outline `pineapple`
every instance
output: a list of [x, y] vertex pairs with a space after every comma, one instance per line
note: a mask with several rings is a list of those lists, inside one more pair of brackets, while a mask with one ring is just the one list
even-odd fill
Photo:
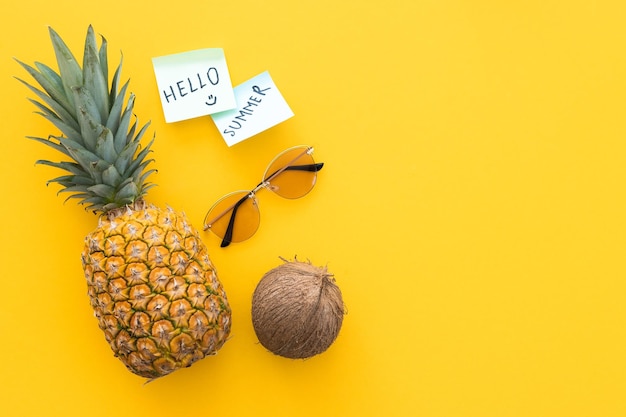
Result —
[[184, 216], [171, 209], [158, 208], [144, 201], [147, 192], [153, 185], [146, 180], [153, 171], [147, 168], [153, 160], [147, 159], [154, 138], [143, 148], [139, 145], [149, 123], [140, 128], [133, 118], [134, 94], [126, 95], [129, 82], [120, 85], [121, 61], [112, 77], [110, 88], [108, 79], [107, 42], [103, 37], [99, 49], [93, 29], [89, 25], [85, 43], [82, 68], [65, 43], [53, 29], [49, 30], [58, 66], [58, 73], [48, 66], [40, 63], [33, 66], [17, 61], [38, 83], [43, 91], [20, 79], [40, 100], [31, 99], [40, 114], [62, 132], [47, 138], [29, 137], [62, 153], [67, 160], [56, 162], [41, 159], [36, 163], [61, 169], [68, 172], [48, 182], [60, 184], [62, 192], [70, 193], [68, 199], [75, 199], [100, 216], [97, 228], [86, 237], [82, 260], [89, 298], [99, 325], [114, 353], [132, 373], [151, 379], [161, 377], [217, 352], [228, 338], [231, 326], [231, 312], [226, 295], [199, 234]]

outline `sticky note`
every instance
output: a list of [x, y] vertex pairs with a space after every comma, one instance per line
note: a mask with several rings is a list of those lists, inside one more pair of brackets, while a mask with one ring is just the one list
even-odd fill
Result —
[[152, 58], [155, 74], [160, 97], [166, 122], [170, 123], [207, 115], [235, 108], [236, 103], [229, 73], [223, 49], [219, 48], [208, 48]]
[[237, 105], [235, 109], [210, 115], [214, 122], [229, 147], [272, 127], [292, 117], [294, 114], [286, 102], [267, 71], [235, 87], [234, 92]]

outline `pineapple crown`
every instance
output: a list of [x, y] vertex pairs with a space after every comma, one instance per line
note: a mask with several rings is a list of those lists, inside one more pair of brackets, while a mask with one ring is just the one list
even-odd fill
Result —
[[47, 181], [62, 185], [60, 192], [71, 193], [66, 201], [73, 198], [77, 199], [89, 209], [104, 213], [130, 205], [141, 199], [154, 184], [146, 182], [147, 177], [156, 170], [145, 169], [154, 159], [147, 159], [154, 137], [143, 150], [139, 144], [150, 122], [140, 127], [133, 113], [135, 96], [131, 92], [125, 100], [129, 81], [120, 86], [122, 58], [114, 74], [109, 88], [108, 79], [107, 41], [103, 36], [98, 50], [93, 27], [89, 26], [85, 42], [82, 68], [61, 37], [50, 27], [49, 31], [58, 65], [58, 73], [45, 64], [37, 62], [32, 66], [16, 60], [41, 86], [42, 90], [20, 79], [40, 100], [28, 99], [38, 108], [37, 112], [61, 131], [60, 136], [51, 135], [47, 138], [27, 137], [53, 148], [70, 158], [70, 161], [54, 162], [40, 159], [35, 163], [59, 168], [70, 173]]

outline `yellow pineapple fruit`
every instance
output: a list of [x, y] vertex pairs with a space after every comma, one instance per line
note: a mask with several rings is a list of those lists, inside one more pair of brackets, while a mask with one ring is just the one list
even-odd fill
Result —
[[31, 99], [41, 114], [62, 132], [47, 138], [29, 137], [59, 151], [67, 160], [56, 162], [41, 159], [37, 163], [62, 169], [68, 173], [49, 181], [61, 185], [63, 191], [100, 215], [98, 227], [86, 237], [82, 259], [90, 300], [100, 327], [116, 356], [135, 374], [151, 379], [163, 376], [217, 352], [228, 338], [231, 326], [231, 312], [225, 292], [198, 232], [183, 215], [169, 208], [161, 209], [145, 202], [146, 191], [154, 185], [146, 181], [153, 170], [146, 169], [153, 159], [147, 159], [153, 140], [141, 149], [140, 143], [149, 124], [139, 128], [133, 117], [134, 96], [131, 92], [126, 100], [128, 84], [120, 85], [122, 61], [108, 83], [107, 41], [103, 38], [98, 49], [93, 27], [88, 26], [82, 68], [65, 43], [53, 29], [49, 29], [59, 72], [37, 61], [33, 66], [18, 61], [37, 82], [42, 90], [20, 79], [39, 99]]

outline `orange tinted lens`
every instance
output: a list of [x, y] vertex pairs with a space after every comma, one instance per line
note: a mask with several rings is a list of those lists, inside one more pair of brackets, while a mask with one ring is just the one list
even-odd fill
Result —
[[270, 183], [270, 189], [282, 197], [292, 199], [299, 198], [305, 195], [312, 189], [315, 184], [317, 175], [316, 171], [310, 171], [305, 169], [315, 164], [313, 157], [306, 151], [310, 148], [304, 147], [298, 147], [287, 150], [276, 157], [268, 167], [264, 176], [264, 180]]
[[260, 215], [255, 197], [250, 197], [250, 191], [240, 191], [228, 195], [219, 200], [209, 211], [205, 218], [205, 226], [212, 230], [218, 237], [224, 238], [228, 230], [229, 225], [234, 215], [234, 222], [233, 220], [231, 242], [240, 242], [249, 238], [255, 233], [259, 226], [260, 222]]

